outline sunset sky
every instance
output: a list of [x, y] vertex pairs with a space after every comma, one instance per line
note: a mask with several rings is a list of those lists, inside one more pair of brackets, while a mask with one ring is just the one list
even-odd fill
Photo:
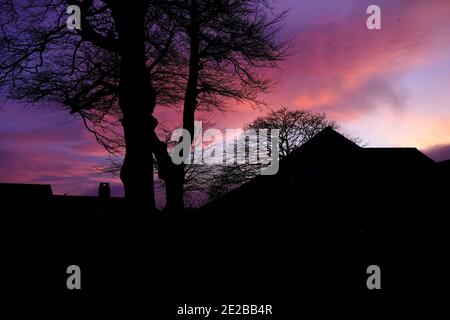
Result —
[[[283, 40], [292, 40], [291, 56], [276, 70], [269, 72], [269, 77], [276, 82], [270, 93], [262, 96], [269, 108], [274, 109], [285, 106], [291, 109], [306, 108], [325, 113], [340, 124], [344, 132], [362, 138], [366, 146], [410, 146], [417, 147], [436, 160], [450, 159], [450, 0], [394, 0], [376, 1], [354, 0], [277, 0], [275, 10], [291, 9], [282, 33]], [[66, 112], [48, 108], [36, 109], [13, 104], [0, 110], [0, 182], [35, 183], [52, 183], [54, 193], [83, 194], [95, 194], [98, 182], [109, 181], [113, 183], [113, 194], [121, 195], [121, 187], [117, 179], [100, 175], [93, 169], [106, 161], [106, 153], [83, 127], [79, 120], [75, 119]], [[218, 115], [214, 120], [219, 128], [240, 128], [269, 109], [255, 109], [245, 105], [237, 105], [226, 114]], [[382, 12], [382, 30], [368, 30], [366, 26], [366, 8], [371, 4], [380, 5]], [[173, 118], [173, 113], [158, 109], [157, 118], [164, 119]]]

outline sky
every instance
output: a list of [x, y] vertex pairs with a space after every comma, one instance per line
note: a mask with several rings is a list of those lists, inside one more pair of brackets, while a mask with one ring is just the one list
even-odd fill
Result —
[[[276, 11], [290, 9], [280, 39], [290, 41], [290, 55], [277, 69], [262, 71], [275, 82], [269, 93], [262, 95], [268, 107], [256, 109], [247, 105], [234, 105], [227, 113], [218, 115], [214, 119], [217, 128], [240, 128], [268, 110], [285, 106], [291, 109], [307, 108], [319, 112], [325, 112], [329, 118], [337, 121], [344, 132], [362, 139], [365, 146], [376, 147], [405, 146], [418, 148], [437, 161], [450, 159], [450, 0], [386, 0], [382, 1], [348, 0], [277, 0], [273, 6]], [[80, 120], [69, 115], [67, 111], [42, 107], [23, 107], [17, 103], [0, 108], [0, 182], [33, 183], [50, 183], [55, 194], [87, 195], [95, 194], [99, 182], [112, 182], [113, 195], [122, 195], [122, 190], [118, 178], [99, 174], [96, 168], [105, 163], [107, 154], [84, 128]], [[376, 3], [381, 9], [381, 30], [370, 30], [366, 27], [367, 7]], [[158, 109], [156, 115], [162, 122], [174, 116], [170, 111]]]

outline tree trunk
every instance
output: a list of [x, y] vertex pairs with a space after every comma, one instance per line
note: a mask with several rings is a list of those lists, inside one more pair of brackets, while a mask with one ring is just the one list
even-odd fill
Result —
[[157, 124], [156, 119], [152, 116], [156, 103], [156, 93], [151, 84], [149, 72], [146, 67], [145, 46], [145, 13], [147, 9], [146, 5], [131, 4], [118, 1], [112, 7], [112, 12], [119, 37], [120, 54], [121, 58], [120, 70], [119, 103], [123, 116], [122, 123], [126, 148], [126, 153], [120, 176], [124, 186], [126, 200], [133, 211], [143, 211], [148, 212], [155, 211], [155, 202], [153, 168], [153, 152], [152, 135]]
[[158, 174], [160, 179], [164, 180], [166, 192], [166, 202], [165, 211], [173, 215], [179, 215], [183, 213], [184, 209], [184, 192], [183, 188], [184, 180], [184, 172], [180, 172], [179, 170], [184, 170], [184, 166], [178, 166], [174, 164], [168, 152], [166, 143], [162, 142], [154, 132], [152, 138], [153, 136], [154, 153], [158, 163]]
[[189, 32], [190, 36], [190, 49], [189, 72], [188, 81], [185, 93], [183, 116], [183, 128], [189, 132], [192, 138], [194, 134], [194, 115], [197, 104], [198, 88], [198, 84], [200, 69], [200, 39], [199, 37], [200, 27], [198, 23], [197, 2], [196, 0], [192, 0], [190, 7], [190, 28]]
[[[200, 48], [199, 30], [197, 0], [191, 0], [189, 10], [190, 18], [190, 28], [189, 32], [190, 38], [190, 49], [189, 72], [187, 85], [184, 98], [183, 117], [183, 129], [187, 130], [190, 133], [192, 140], [194, 136], [194, 117], [197, 104], [197, 97], [198, 93], [197, 89], [200, 69], [200, 58], [199, 54]], [[185, 164], [181, 164], [179, 165], [173, 165], [165, 181], [166, 185], [167, 210], [177, 213], [184, 211], [184, 182]]]
[[[188, 81], [185, 93], [183, 113], [183, 129], [187, 130], [193, 139], [194, 133], [194, 118], [198, 94], [197, 89], [199, 77], [200, 67], [199, 63], [200, 59], [199, 53], [200, 47], [197, 0], [192, 0], [189, 5], [190, 23], [190, 28], [189, 32], [190, 38], [190, 59]], [[166, 144], [161, 142], [155, 134], [154, 137], [155, 155], [158, 162], [158, 169], [159, 177], [165, 182], [166, 194], [166, 205], [165, 210], [174, 215], [178, 215], [184, 213], [184, 184], [185, 164], [175, 165], [168, 154]]]

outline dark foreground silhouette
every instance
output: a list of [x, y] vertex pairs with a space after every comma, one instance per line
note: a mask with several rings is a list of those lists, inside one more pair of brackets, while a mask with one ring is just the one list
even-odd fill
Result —
[[[3, 289], [10, 300], [19, 299], [25, 306], [36, 301], [41, 308], [52, 310], [52, 303], [65, 307], [66, 312], [86, 312], [88, 306], [103, 315], [125, 310], [130, 319], [136, 313], [157, 319], [198, 319], [194, 317], [177, 317], [177, 306], [192, 305], [251, 304], [273, 304], [274, 316], [250, 319], [277, 319], [300, 318], [310, 311], [317, 315], [355, 314], [362, 318], [375, 312], [396, 309], [402, 312], [413, 312], [422, 306], [425, 296], [439, 295], [439, 289], [445, 289], [448, 206], [450, 170], [449, 162], [436, 163], [414, 148], [361, 148], [331, 129], [325, 129], [280, 163], [280, 172], [275, 176], [261, 176], [184, 217], [171, 217], [164, 213], [150, 216], [143, 212], [130, 212], [123, 199], [110, 197], [107, 184], [100, 186], [99, 197], [54, 196], [50, 186], [0, 184], [1, 215], [4, 279]], [[66, 267], [74, 264], [80, 266], [82, 274], [82, 290], [68, 290], [66, 286]], [[378, 265], [381, 269], [381, 290], [367, 290], [368, 265]]]

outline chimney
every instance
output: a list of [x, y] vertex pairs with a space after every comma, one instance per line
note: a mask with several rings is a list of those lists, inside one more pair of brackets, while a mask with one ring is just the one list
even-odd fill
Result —
[[100, 183], [99, 186], [98, 193], [98, 197], [101, 199], [109, 199], [110, 197], [110, 184], [108, 183]]

